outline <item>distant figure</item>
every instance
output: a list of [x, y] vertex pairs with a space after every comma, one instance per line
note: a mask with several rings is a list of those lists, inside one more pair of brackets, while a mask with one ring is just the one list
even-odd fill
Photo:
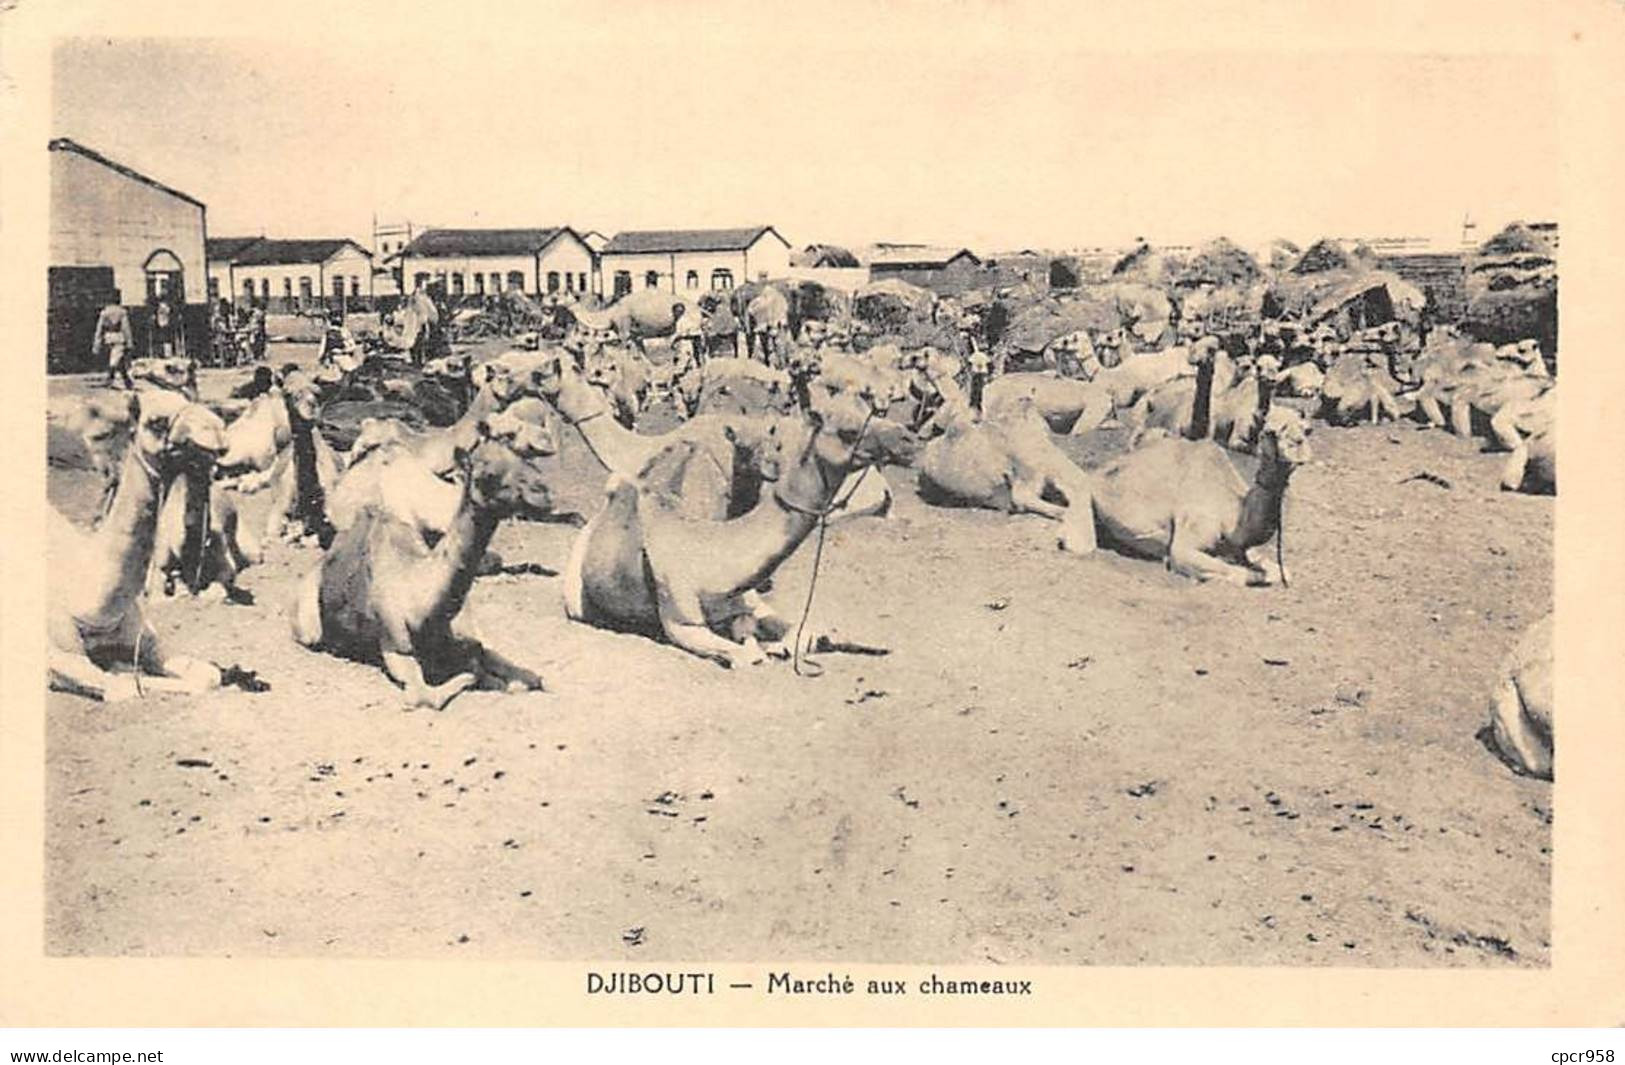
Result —
[[342, 311], [334, 310], [329, 313], [328, 322], [318, 354], [318, 364], [323, 366], [339, 363], [346, 369], [353, 369], [349, 364], [352, 360], [356, 345], [353, 337], [344, 325], [344, 317]]
[[115, 291], [114, 300], [102, 309], [97, 320], [93, 342], [93, 356], [97, 358], [105, 357], [107, 361], [107, 387], [113, 387], [117, 378], [121, 376], [125, 389], [133, 389], [133, 383], [128, 372], [133, 340], [133, 333], [128, 313], [118, 300], [118, 295]]
[[254, 360], [259, 363], [265, 361], [267, 350], [266, 317], [262, 303], [255, 303], [248, 316], [248, 323], [249, 341]]
[[213, 364], [219, 366], [233, 365], [237, 362], [234, 341], [232, 314], [230, 306], [224, 298], [219, 298], [211, 309], [210, 327]]
[[261, 365], [255, 368], [254, 375], [251, 380], [238, 386], [230, 392], [231, 398], [251, 400], [270, 391], [275, 384], [275, 379], [272, 371], [268, 365]]
[[152, 330], [152, 341], [149, 354], [153, 357], [167, 359], [174, 358], [176, 354], [175, 315], [168, 298], [160, 298], [153, 309]]

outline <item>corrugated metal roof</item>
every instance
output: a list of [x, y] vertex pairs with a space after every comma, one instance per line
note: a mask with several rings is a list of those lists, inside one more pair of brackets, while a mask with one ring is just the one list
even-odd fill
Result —
[[896, 269], [906, 268], [923, 269], [941, 269], [951, 262], [962, 257], [968, 257], [972, 263], [979, 263], [980, 259], [966, 247], [897, 247], [875, 246], [868, 256], [868, 265]]
[[264, 238], [249, 244], [233, 257], [232, 262], [238, 266], [312, 264], [323, 263], [345, 248], [352, 247], [371, 259], [371, 253], [355, 242], [346, 238], [300, 239], [287, 240]]
[[249, 246], [265, 239], [263, 236], [248, 236], [246, 237], [214, 237], [206, 239], [206, 256], [209, 261], [231, 261]]
[[128, 177], [202, 208], [206, 208], [206, 204], [191, 196], [115, 161], [69, 138], [59, 137], [48, 142], [48, 149], [52, 151], [69, 151], [99, 163]]
[[425, 231], [410, 242], [401, 254], [410, 257], [428, 258], [466, 256], [516, 256], [535, 255], [564, 232], [581, 239], [569, 226], [540, 228], [492, 229], [460, 229], [438, 228]]
[[788, 245], [772, 226], [751, 227], [728, 229], [655, 231], [626, 231], [616, 234], [603, 249], [604, 254], [632, 254], [744, 250], [752, 245], [766, 232]]

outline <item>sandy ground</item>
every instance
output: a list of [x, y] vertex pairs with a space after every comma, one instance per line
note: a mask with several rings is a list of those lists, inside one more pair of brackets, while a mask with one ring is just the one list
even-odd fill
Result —
[[[1496, 490], [1500, 459], [1465, 441], [1407, 426], [1316, 431], [1316, 462], [1297, 473], [1285, 508], [1290, 589], [1200, 586], [1113, 553], [1082, 561], [1057, 553], [1047, 521], [924, 506], [906, 470], [886, 471], [899, 499], [894, 515], [831, 527], [811, 623], [890, 646], [889, 657], [821, 656], [822, 676], [798, 678], [784, 662], [731, 673], [663, 645], [567, 622], [556, 575], [480, 579], [467, 608], [497, 648], [543, 672], [551, 690], [531, 695], [466, 694], [441, 712], [405, 712], [381, 671], [301, 649], [287, 636], [286, 601], [317, 552], [278, 544], [245, 578], [254, 606], [168, 601], [149, 607], [160, 636], [177, 649], [257, 670], [273, 690], [148, 699], [111, 707], [55, 692], [48, 697], [47, 945], [52, 954], [589, 958], [1093, 964], [1496, 966], [1550, 964], [1550, 785], [1512, 775], [1476, 741], [1495, 668], [1521, 629], [1550, 608], [1553, 502]], [[574, 531], [562, 525], [514, 524], [495, 543], [509, 562], [561, 567]], [[558, 460], [561, 503], [591, 510], [604, 476], [572, 436]], [[85, 472], [53, 467], [50, 498], [73, 518], [88, 518], [96, 490]], [[798, 614], [811, 574], [811, 541], [781, 570], [774, 598], [786, 615]], [[1098, 464], [1121, 441], [1103, 433], [1064, 445], [1085, 465]], [[84, 383], [52, 381], [57, 400]]]

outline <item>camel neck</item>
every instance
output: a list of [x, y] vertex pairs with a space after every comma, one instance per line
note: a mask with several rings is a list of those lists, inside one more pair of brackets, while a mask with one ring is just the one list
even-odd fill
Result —
[[1278, 458], [1266, 457], [1261, 463], [1250, 488], [1243, 500], [1240, 520], [1231, 539], [1236, 546], [1245, 549], [1265, 543], [1276, 534], [1280, 525], [1283, 499], [1294, 467]]
[[820, 515], [831, 505], [850, 468], [828, 464], [818, 458], [814, 445], [816, 434], [800, 458], [752, 510], [738, 518], [720, 523], [710, 542], [714, 557], [730, 560], [733, 576], [730, 590], [737, 592], [756, 587], [796, 550], [818, 524]]
[[635, 476], [661, 446], [662, 438], [643, 436], [622, 425], [609, 416], [609, 407], [598, 390], [574, 375], [566, 374], [555, 404], [561, 415], [576, 428], [595, 457], [608, 471], [627, 477]]
[[1190, 420], [1185, 437], [1190, 440], [1201, 440], [1208, 437], [1211, 427], [1211, 403], [1215, 372], [1214, 359], [1211, 355], [1200, 361], [1197, 368], [1195, 393]]
[[98, 557], [111, 563], [114, 570], [107, 595], [102, 601], [104, 617], [122, 617], [125, 606], [140, 594], [153, 553], [160, 499], [160, 481], [158, 473], [144, 461], [138, 450], [139, 442], [132, 442], [125, 457], [116, 494], [107, 514], [93, 535], [99, 546]]
[[445, 534], [430, 552], [429, 567], [432, 578], [427, 589], [429, 601], [425, 615], [449, 620], [462, 610], [478, 569], [502, 516], [498, 508], [477, 501], [473, 494], [474, 471], [469, 471], [465, 479], [461, 504]]

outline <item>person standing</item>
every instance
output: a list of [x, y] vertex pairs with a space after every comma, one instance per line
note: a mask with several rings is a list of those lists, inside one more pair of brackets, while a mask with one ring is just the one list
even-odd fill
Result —
[[114, 387], [117, 378], [121, 377], [125, 389], [134, 389], [129, 372], [130, 353], [133, 346], [133, 334], [128, 313], [119, 301], [116, 291], [113, 300], [100, 311], [96, 324], [93, 342], [93, 355], [98, 358], [106, 357], [107, 363], [106, 387]]
[[169, 359], [174, 357], [174, 315], [167, 298], [159, 297], [153, 310], [151, 355], [158, 358]]
[[251, 348], [255, 361], [262, 362], [266, 359], [267, 347], [266, 316], [262, 301], [255, 303], [249, 315], [249, 332]]

